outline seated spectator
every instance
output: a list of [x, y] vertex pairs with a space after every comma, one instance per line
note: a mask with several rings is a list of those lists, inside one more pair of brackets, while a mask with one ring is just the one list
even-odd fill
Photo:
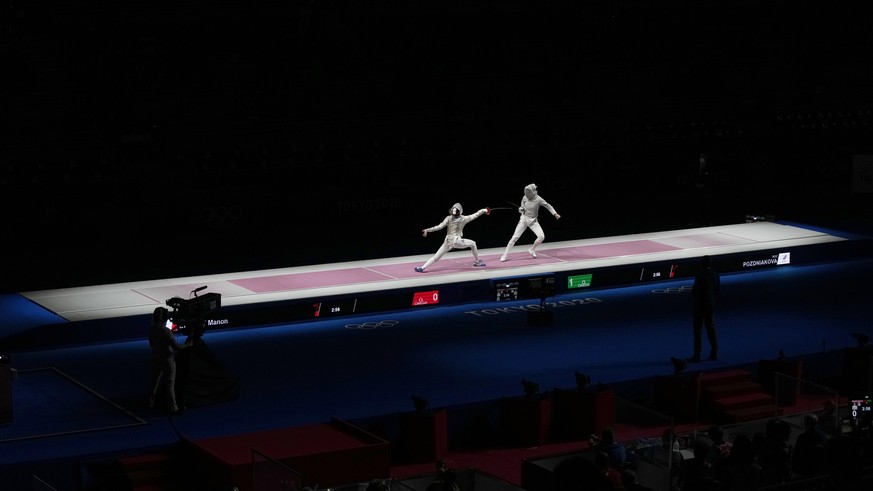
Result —
[[684, 463], [678, 483], [682, 491], [715, 491], [719, 489], [716, 483], [712, 478], [709, 467], [706, 461], [707, 456], [711, 447], [709, 439], [699, 438], [692, 441], [694, 458]]
[[818, 417], [811, 412], [803, 416], [804, 431], [796, 438], [791, 459], [791, 469], [792, 477], [802, 479], [816, 476], [828, 472], [827, 459], [827, 454], [829, 435], [820, 429]]
[[725, 441], [723, 429], [717, 425], [711, 425], [707, 431], [707, 435], [710, 441], [710, 445], [705, 459], [707, 467], [711, 469], [718, 466], [728, 456], [731, 447], [730, 443]]
[[736, 435], [731, 444], [730, 452], [722, 464], [716, 470], [714, 477], [721, 485], [720, 489], [726, 491], [752, 491], [758, 489], [761, 485], [762, 473], [761, 466], [755, 462], [756, 454], [754, 443], [747, 434], [741, 433]]
[[756, 457], [756, 463], [761, 466], [762, 482], [763, 486], [777, 485], [785, 482], [789, 476], [791, 461], [790, 451], [788, 444], [791, 433], [791, 427], [788, 422], [780, 418], [772, 418], [765, 425], [764, 437]]
[[608, 427], [603, 429], [599, 438], [592, 435], [591, 442], [593, 451], [601, 451], [607, 454], [610, 458], [610, 462], [612, 466], [618, 469], [624, 467], [627, 461], [627, 454], [626, 449], [623, 443], [616, 441], [615, 430]]
[[611, 457], [605, 452], [601, 451], [597, 451], [595, 454], [594, 461], [601, 473], [611, 484], [616, 489], [622, 489], [623, 486], [619, 469], [613, 466]]

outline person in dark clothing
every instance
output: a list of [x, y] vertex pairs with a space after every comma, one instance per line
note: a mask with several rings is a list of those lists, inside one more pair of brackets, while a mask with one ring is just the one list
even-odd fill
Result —
[[761, 486], [779, 485], [787, 481], [789, 477], [791, 460], [791, 449], [789, 445], [792, 427], [787, 421], [777, 416], [767, 421], [762, 442], [757, 451], [755, 461], [761, 468]]
[[791, 456], [791, 466], [792, 478], [799, 479], [813, 477], [830, 471], [827, 467], [828, 457], [828, 446], [830, 437], [826, 432], [819, 428], [819, 418], [814, 413], [809, 413], [803, 416], [804, 431], [797, 436]]
[[711, 258], [707, 255], [701, 258], [700, 269], [695, 276], [692, 289], [693, 339], [693, 355], [686, 361], [695, 363], [700, 361], [702, 346], [702, 331], [705, 326], [710, 348], [709, 359], [715, 361], [718, 355], [718, 339], [715, 320], [715, 314], [716, 300], [720, 291], [720, 275], [712, 269]]
[[599, 438], [592, 435], [590, 439], [591, 448], [597, 451], [606, 453], [610, 458], [610, 462], [613, 468], [621, 469], [627, 462], [627, 451], [625, 445], [621, 442], [617, 441], [615, 434], [615, 429], [608, 427], [603, 429]]
[[175, 383], [177, 370], [176, 363], [176, 356], [178, 352], [193, 346], [193, 340], [189, 337], [185, 344], [179, 344], [172, 329], [172, 324], [168, 322], [168, 310], [163, 307], [157, 307], [153, 313], [148, 338], [151, 349], [151, 384], [148, 402], [148, 407], [153, 407], [161, 384], [165, 385], [167, 406], [169, 411], [174, 414], [178, 414], [180, 410], [176, 400], [176, 392]]

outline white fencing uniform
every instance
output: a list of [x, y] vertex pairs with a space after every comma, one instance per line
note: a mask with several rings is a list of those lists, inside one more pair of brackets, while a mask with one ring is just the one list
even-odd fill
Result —
[[557, 213], [553, 206], [537, 194], [537, 188], [535, 184], [530, 184], [524, 188], [524, 196], [521, 201], [519, 212], [521, 215], [514, 232], [508, 243], [505, 251], [500, 260], [505, 262], [511, 249], [527, 228], [533, 231], [537, 237], [532, 245], [528, 250], [530, 255], [536, 258], [536, 249], [545, 239], [544, 233], [538, 221], [538, 213], [541, 206], [547, 209], [556, 219], [560, 219], [560, 214]]
[[[445, 218], [440, 224], [423, 230], [423, 235], [427, 237], [427, 233], [434, 232], [447, 227], [447, 234], [443, 243], [436, 253], [430, 258], [420, 267], [415, 268], [417, 272], [422, 272], [427, 268], [437, 261], [448, 251], [454, 249], [471, 249], [474, 260], [474, 266], [486, 266], [479, 259], [478, 251], [476, 242], [472, 240], [463, 238], [463, 229], [468, 223], [484, 214], [488, 214], [491, 211], [487, 208], [481, 209], [470, 215], [463, 215], [463, 209], [460, 203], [455, 203], [450, 211], [450, 215]], [[457, 209], [457, 215], [453, 212]]]

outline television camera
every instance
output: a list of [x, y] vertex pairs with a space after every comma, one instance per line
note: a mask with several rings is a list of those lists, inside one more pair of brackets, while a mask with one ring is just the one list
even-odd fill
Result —
[[207, 286], [202, 286], [197, 288], [190, 293], [194, 296], [186, 300], [180, 297], [173, 297], [167, 300], [165, 304], [173, 310], [169, 313], [170, 320], [183, 332], [196, 337], [200, 337], [205, 331], [205, 325], [204, 320], [207, 315], [218, 310], [221, 306], [221, 295], [218, 293], [208, 293], [198, 297], [197, 293], [207, 288]]

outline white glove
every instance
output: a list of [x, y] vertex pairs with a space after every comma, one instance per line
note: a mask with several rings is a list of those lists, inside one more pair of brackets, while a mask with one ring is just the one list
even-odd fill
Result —
[[520, 214], [523, 214], [524, 212], [525, 211], [523, 207], [519, 207], [519, 209], [518, 210]]

